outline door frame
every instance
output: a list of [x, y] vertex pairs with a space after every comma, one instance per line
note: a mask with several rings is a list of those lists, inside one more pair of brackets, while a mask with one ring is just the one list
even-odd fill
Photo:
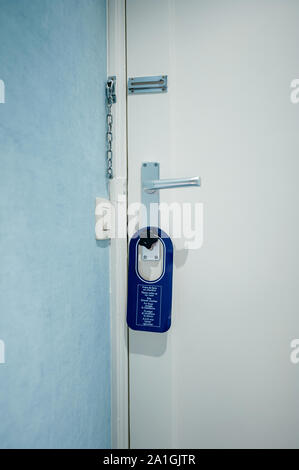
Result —
[[[129, 378], [128, 331], [126, 319], [127, 277], [128, 243], [127, 238], [116, 238], [111, 240], [110, 261], [110, 304], [111, 326], [111, 441], [113, 449], [126, 449], [130, 448], [129, 429]], [[126, 0], [106, 0], [107, 22], [107, 75], [116, 76], [116, 90], [117, 102], [113, 106], [113, 168], [114, 176], [109, 185], [110, 199], [114, 206], [116, 214], [120, 203], [127, 219], [127, 66], [126, 41]], [[127, 220], [123, 229], [124, 233], [127, 233]], [[122, 203], [117, 199], [121, 195]], [[121, 222], [116, 219], [116, 224]]]

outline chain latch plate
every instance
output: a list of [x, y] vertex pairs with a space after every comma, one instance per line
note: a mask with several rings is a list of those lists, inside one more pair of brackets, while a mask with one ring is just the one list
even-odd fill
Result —
[[116, 76], [109, 76], [106, 83], [106, 96], [108, 103], [114, 104], [115, 102], [116, 104], [116, 93], [115, 88]]

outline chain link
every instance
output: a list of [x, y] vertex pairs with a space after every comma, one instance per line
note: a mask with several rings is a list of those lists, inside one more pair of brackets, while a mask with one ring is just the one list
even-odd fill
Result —
[[107, 130], [106, 137], [107, 149], [106, 153], [107, 157], [107, 177], [112, 180], [113, 177], [113, 152], [112, 148], [113, 136], [113, 125], [112, 106], [116, 101], [116, 97], [114, 91], [115, 82], [113, 78], [108, 78], [106, 85], [106, 103], [107, 111], [106, 115], [107, 123]]

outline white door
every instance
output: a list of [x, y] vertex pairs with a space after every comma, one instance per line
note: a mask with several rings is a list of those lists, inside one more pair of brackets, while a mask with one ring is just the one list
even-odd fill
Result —
[[299, 75], [299, 1], [293, 0], [127, 0], [128, 77], [168, 74], [169, 86], [168, 93], [128, 96], [129, 154], [129, 203], [140, 202], [141, 186], [140, 170], [143, 161], [158, 161], [161, 167], [161, 177], [202, 176], [202, 187], [160, 191], [161, 202], [202, 203], [203, 217], [197, 235], [203, 234], [203, 241], [197, 249], [186, 248], [182, 239], [175, 239], [172, 326], [168, 333], [160, 334], [130, 331], [129, 343], [130, 361], [130, 431], [132, 448], [256, 448], [299, 447], [299, 368], [290, 361], [291, 341], [299, 336], [299, 251], [298, 242], [299, 106], [290, 102], [290, 83]]

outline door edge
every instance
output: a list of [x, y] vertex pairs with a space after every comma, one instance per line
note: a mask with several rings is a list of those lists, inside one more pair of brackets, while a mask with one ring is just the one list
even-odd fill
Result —
[[[110, 303], [111, 325], [111, 444], [113, 449], [129, 449], [129, 374], [128, 351], [128, 329], [126, 323], [127, 271], [127, 238], [116, 237], [111, 240], [110, 259]], [[107, 75], [116, 76], [116, 93], [117, 101], [113, 108], [113, 169], [114, 177], [110, 182], [110, 198], [114, 206], [116, 215], [119, 204], [122, 204], [121, 210], [125, 211], [127, 219], [127, 74], [126, 53], [126, 0], [106, 0], [107, 10]], [[123, 233], [127, 234], [127, 220], [124, 221]], [[121, 195], [122, 203], [118, 200]], [[115, 222], [119, 226], [119, 220]]]

